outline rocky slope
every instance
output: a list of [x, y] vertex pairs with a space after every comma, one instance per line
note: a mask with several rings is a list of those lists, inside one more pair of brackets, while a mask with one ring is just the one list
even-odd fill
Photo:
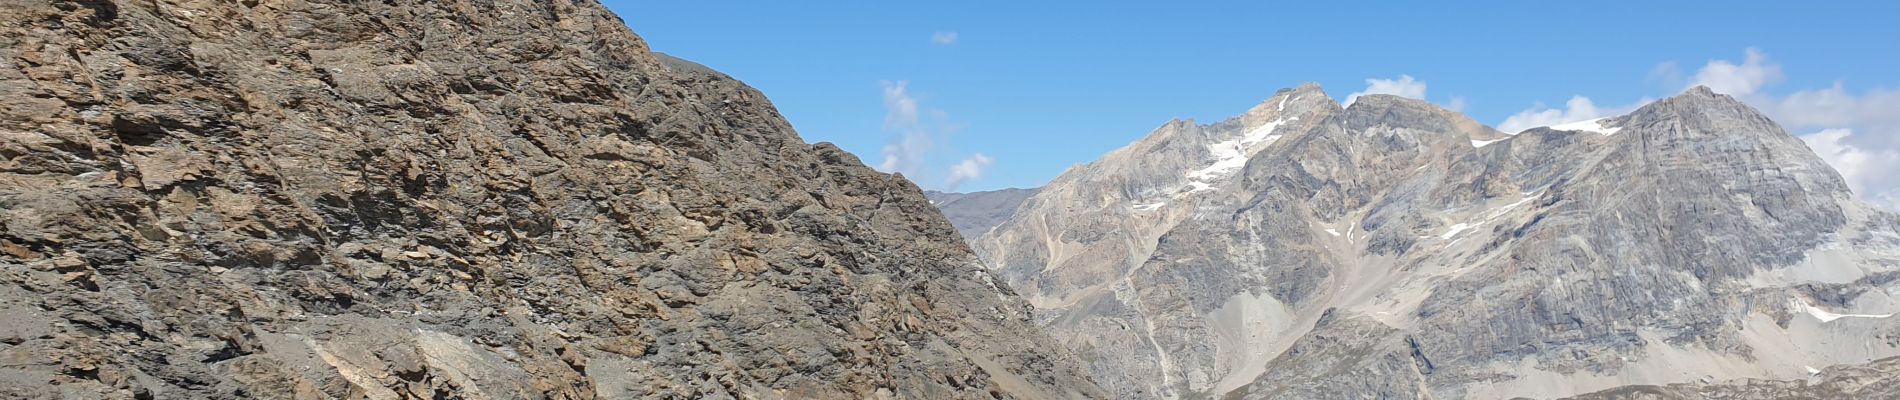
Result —
[[1714, 384], [1710, 383], [1630, 386], [1578, 396], [1574, 400], [1637, 400], [1754, 399], [1769, 400], [1886, 399], [1900, 398], [1900, 358], [1887, 358], [1869, 364], [1831, 367], [1814, 373], [1813, 377], [1803, 380], [1764, 380], [1750, 379]]
[[876, 173], [834, 146], [804, 144], [761, 94], [706, 68], [655, 55], [617, 18], [591, 0], [461, 2], [0, 0], [0, 147], [0, 398], [1035, 398], [1102, 397], [1065, 353], [1028, 323], [1027, 306], [990, 278], [918, 189], [900, 177]]
[[1854, 202], [1838, 175], [1776, 124], [1733, 99], [1698, 88], [1620, 117], [1538, 129], [1511, 137], [1423, 101], [1368, 95], [1343, 108], [1312, 84], [1282, 91], [1240, 116], [1214, 124], [1175, 121], [1095, 162], [1066, 171], [973, 245], [995, 272], [1039, 308], [1039, 321], [1086, 360], [1096, 380], [1118, 398], [1228, 397], [1233, 398], [1500, 398], [1574, 395], [1622, 386], [1746, 378], [1799, 379], [1814, 369], [1900, 354], [1900, 281], [1900, 218]]
[[937, 207], [964, 238], [973, 239], [985, 233], [1011, 216], [1026, 199], [1036, 193], [1038, 189], [1027, 189], [1010, 188], [990, 191], [959, 193], [925, 191], [926, 197], [933, 206]]

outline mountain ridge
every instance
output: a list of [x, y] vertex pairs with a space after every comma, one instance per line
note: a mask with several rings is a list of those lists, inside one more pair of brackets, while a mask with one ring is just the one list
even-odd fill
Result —
[[[1394, 96], [1363, 96], [1344, 109], [1331, 102], [1282, 110], [1301, 90], [1283, 90], [1242, 116], [1207, 125], [1173, 123], [1054, 180], [997, 229], [972, 242], [989, 266], [1039, 308], [1038, 320], [1087, 359], [1096, 378], [1120, 398], [1164, 398], [1203, 395], [1263, 398], [1328, 395], [1466, 397], [1554, 396], [1694, 375], [1791, 377], [1805, 372], [1785, 361], [1750, 359], [1748, 349], [1773, 349], [1787, 359], [1862, 361], [1895, 351], [1890, 344], [1866, 354], [1836, 353], [1800, 336], [1895, 335], [1893, 323], [1847, 329], [1834, 322], [1788, 324], [1812, 295], [1802, 285], [1857, 276], [1881, 276], [1900, 266], [1891, 215], [1856, 204], [1839, 177], [1798, 140], [1746, 105], [1701, 87], [1622, 116], [1507, 135], [1428, 102]], [[1192, 148], [1246, 135], [1265, 120], [1278, 121], [1271, 143], [1242, 152], [1246, 159], [1220, 175], [1168, 175], [1221, 161]], [[1891, 302], [1877, 281], [1846, 282], [1854, 298], [1829, 301], [1835, 307], [1884, 307]], [[1326, 355], [1357, 351], [1380, 355], [1357, 364], [1325, 365]], [[1672, 371], [1658, 351], [1709, 360]], [[1538, 299], [1528, 313], [1497, 302], [1498, 295]], [[1713, 326], [1749, 327], [1749, 337], [1730, 335]], [[1723, 363], [1760, 366], [1751, 371], [1709, 369]], [[1330, 376], [1304, 376], [1297, 371], [1330, 371]], [[1750, 318], [1769, 318], [1772, 329]]]

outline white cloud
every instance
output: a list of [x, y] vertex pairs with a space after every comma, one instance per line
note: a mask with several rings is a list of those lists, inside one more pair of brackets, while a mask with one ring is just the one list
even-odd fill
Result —
[[[960, 124], [954, 123], [947, 112], [924, 106], [910, 90], [907, 81], [881, 81], [883, 104], [886, 111], [883, 129], [892, 136], [890, 141], [882, 150], [883, 159], [875, 169], [888, 173], [901, 173], [914, 182], [934, 181], [936, 177], [945, 175], [928, 174], [925, 166], [932, 157], [945, 152], [948, 138], [961, 128]], [[954, 190], [957, 186], [980, 179], [987, 168], [994, 161], [991, 157], [978, 153], [953, 166], [947, 174], [946, 190]]]
[[1861, 148], [1846, 141], [1855, 134], [1851, 129], [1829, 129], [1799, 137], [1812, 149], [1838, 171], [1856, 193], [1869, 202], [1890, 209], [1900, 210], [1900, 174], [1894, 173], [1900, 170], [1900, 151]]
[[1758, 99], [1744, 99], [1761, 108], [1779, 122], [1793, 129], [1806, 130], [1837, 128], [1851, 128], [1860, 134], [1849, 137], [1848, 141], [1855, 144], [1890, 149], [1900, 149], [1900, 90], [1888, 89], [1874, 89], [1857, 96], [1845, 90], [1839, 82], [1827, 89], [1803, 90], [1778, 98], [1763, 96]]
[[1509, 117], [1497, 127], [1501, 131], [1514, 134], [1531, 128], [1554, 125], [1603, 117], [1603, 110], [1598, 109], [1590, 98], [1578, 95], [1567, 101], [1564, 109], [1552, 109], [1542, 104], [1538, 104], [1529, 109], [1520, 112]]
[[1400, 79], [1366, 79], [1367, 86], [1365, 90], [1349, 94], [1343, 104], [1349, 106], [1355, 102], [1359, 96], [1375, 94], [1385, 94], [1416, 99], [1422, 99], [1426, 97], [1427, 86], [1426, 82], [1417, 80], [1408, 75], [1401, 75]]
[[1577, 95], [1567, 101], [1563, 109], [1555, 109], [1539, 104], [1511, 116], [1498, 126], [1498, 130], [1506, 133], [1515, 134], [1533, 128], [1555, 125], [1625, 114], [1653, 101], [1653, 99], [1645, 98], [1633, 104], [1614, 107], [1599, 107], [1588, 97]]
[[913, 126], [919, 123], [918, 102], [908, 92], [908, 81], [893, 82], [889, 81], [880, 81], [883, 91], [883, 102], [887, 112], [884, 124], [885, 129], [891, 129], [908, 126]]
[[1781, 67], [1768, 61], [1766, 54], [1755, 48], [1747, 48], [1745, 52], [1744, 62], [1738, 65], [1726, 60], [1715, 60], [1710, 62], [1696, 73], [1689, 86], [1708, 86], [1712, 91], [1737, 97], [1746, 97], [1757, 93], [1763, 88], [1783, 79]]
[[882, 81], [883, 103], [886, 110], [884, 129], [897, 135], [882, 149], [884, 158], [877, 168], [880, 171], [890, 173], [895, 172], [913, 176], [921, 165], [925, 155], [933, 145], [930, 129], [919, 119], [918, 102], [908, 91], [908, 81]]
[[1801, 136], [1828, 164], [1837, 170], [1863, 200], [1889, 209], [1900, 210], [1900, 165], [1900, 90], [1876, 88], [1858, 95], [1848, 92], [1840, 81], [1826, 89], [1804, 89], [1782, 96], [1764, 90], [1784, 79], [1783, 68], [1758, 49], [1750, 48], [1745, 51], [1744, 63], [1738, 64], [1725, 60], [1711, 61], [1698, 70], [1691, 85], [1704, 85], [1719, 93], [1728, 94], [1757, 108], [1791, 131], [1815, 133]]
[[954, 166], [950, 170], [949, 177], [945, 185], [945, 191], [954, 191], [961, 185], [981, 178], [985, 170], [995, 161], [990, 157], [980, 153], [977, 153]]
[[[1716, 92], [1731, 95], [1750, 103], [1774, 115], [1770, 110], [1775, 102], [1762, 93], [1762, 89], [1784, 79], [1781, 66], [1770, 61], [1765, 53], [1755, 48], [1745, 49], [1744, 60], [1740, 65], [1727, 60], [1713, 60], [1698, 70], [1685, 87], [1706, 86]], [[1517, 133], [1527, 129], [1625, 114], [1654, 100], [1646, 98], [1624, 107], [1600, 107], [1587, 97], [1577, 95], [1567, 101], [1564, 108], [1555, 109], [1539, 104], [1511, 116], [1498, 126], [1499, 131]], [[1672, 82], [1681, 80], [1678, 64], [1672, 61], [1659, 64], [1648, 73], [1646, 79], [1650, 81]]]
[[1455, 112], [1464, 112], [1468, 105], [1466, 97], [1460, 96], [1453, 96], [1445, 106], [1446, 109]]
[[935, 44], [942, 45], [951, 45], [957, 43], [959, 39], [959, 33], [954, 31], [940, 31], [932, 34], [930, 41]]

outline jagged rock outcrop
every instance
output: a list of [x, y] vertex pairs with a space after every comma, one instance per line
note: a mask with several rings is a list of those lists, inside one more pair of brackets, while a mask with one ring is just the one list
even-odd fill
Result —
[[0, 398], [1035, 398], [1102, 397], [1065, 353], [1029, 324], [1026, 305], [984, 271], [914, 184], [873, 171], [831, 144], [804, 144], [761, 94], [720, 73], [653, 54], [620, 20], [591, 0], [456, 2], [0, 0], [0, 176]]
[[1096, 381], [1119, 398], [1414, 398], [1556, 397], [1632, 385], [1743, 378], [1786, 379], [1805, 377], [1809, 367], [1862, 363], [1900, 353], [1900, 287], [1900, 218], [1857, 203], [1835, 172], [1772, 121], [1733, 99], [1699, 88], [1621, 116], [1506, 135], [1426, 102], [1373, 94], [1343, 108], [1311, 84], [1282, 91], [1239, 117], [1209, 125], [1174, 120], [1137, 142], [1055, 178], [1006, 221], [972, 242], [994, 271], [1039, 308], [1038, 320], [1084, 359]]
[[1008, 188], [999, 190], [961, 193], [926, 191], [925, 195], [933, 205], [939, 209], [964, 238], [973, 239], [987, 232], [1011, 216], [1026, 199], [1036, 193], [1037, 189]]

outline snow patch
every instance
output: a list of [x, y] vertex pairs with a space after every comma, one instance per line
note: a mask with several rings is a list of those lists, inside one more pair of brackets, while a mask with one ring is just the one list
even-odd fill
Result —
[[1499, 208], [1496, 215], [1495, 215], [1490, 218], [1495, 218], [1503, 213], [1520, 206], [1540, 197], [1536, 191], [1528, 194], [1523, 198], [1518, 201]]
[[1804, 366], [1805, 369], [1812, 375], [1817, 375], [1821, 373], [1822, 371], [1811, 366]]
[[1815, 306], [1804, 300], [1796, 298], [1792, 300], [1808, 314], [1823, 323], [1826, 323], [1843, 318], [1865, 318], [1880, 319], [1892, 317], [1893, 313], [1879, 315], [1867, 314], [1841, 314], [1828, 311]]
[[1493, 143], [1495, 143], [1503, 140], [1502, 138], [1497, 140], [1471, 140], [1472, 145], [1477, 148], [1481, 148]]
[[[1510, 211], [1541, 197], [1541, 190], [1525, 193], [1524, 197], [1512, 203], [1501, 206], [1486, 212], [1477, 224], [1465, 223], [1452, 224], [1447, 231], [1439, 236], [1439, 240], [1448, 240], [1467, 230], [1482, 226], [1487, 226], [1496, 220], [1504, 216]], [[1457, 243], [1453, 241], [1446, 246]]]
[[1451, 226], [1448, 231], [1440, 236], [1441, 240], [1449, 239], [1466, 230], [1471, 229], [1470, 225], [1463, 223], [1459, 223]]
[[1134, 210], [1143, 211], [1149, 211], [1154, 210], [1166, 205], [1166, 202], [1155, 202], [1157, 203], [1144, 204], [1136, 205], [1132, 207]]
[[1282, 101], [1279, 103], [1278, 107], [1278, 111], [1284, 111], [1287, 103], [1288, 99], [1287, 97], [1282, 97]]
[[1603, 127], [1602, 122], [1607, 118], [1599, 118], [1588, 120], [1568, 123], [1549, 126], [1550, 129], [1564, 131], [1577, 131], [1592, 132], [1606, 135], [1613, 135], [1620, 131], [1621, 127]]
[[1200, 180], [1211, 179], [1244, 166], [1247, 159], [1245, 150], [1237, 139], [1209, 145], [1209, 151], [1215, 156], [1216, 161], [1207, 167], [1191, 172], [1187, 175], [1189, 179]]
[[1325, 233], [1326, 232], [1333, 236], [1338, 237], [1336, 236], [1341, 236], [1341, 233], [1339, 232], [1335, 229], [1331, 228], [1329, 228], [1325, 229]]
[[1189, 193], [1201, 191], [1211, 187], [1205, 182], [1218, 178], [1243, 167], [1251, 156], [1282, 137], [1273, 133], [1280, 127], [1289, 122], [1297, 120], [1297, 117], [1276, 120], [1255, 128], [1239, 137], [1207, 145], [1215, 161], [1206, 167], [1189, 172], [1186, 176], [1194, 187]]
[[1281, 137], [1273, 134], [1278, 128], [1286, 123], [1297, 119], [1297, 117], [1290, 119], [1282, 119], [1274, 121], [1256, 128], [1250, 131], [1241, 139], [1240, 144], [1243, 146], [1251, 146], [1257, 143], [1271, 143]]

